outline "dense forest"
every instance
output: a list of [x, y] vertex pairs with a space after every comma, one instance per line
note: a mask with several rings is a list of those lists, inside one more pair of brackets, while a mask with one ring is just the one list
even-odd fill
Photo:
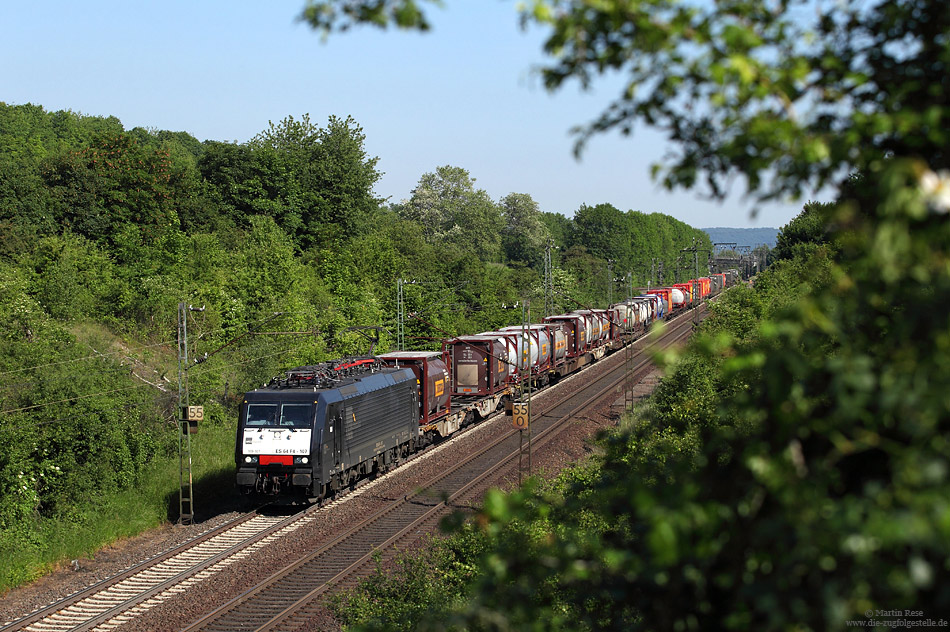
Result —
[[289, 116], [245, 143], [201, 142], [187, 133], [124, 127], [117, 118], [45, 111], [40, 105], [0, 105], [0, 403], [2, 407], [0, 477], [0, 588], [34, 577], [49, 565], [90, 551], [102, 543], [176, 516], [177, 498], [178, 304], [188, 303], [189, 355], [203, 361], [186, 365], [191, 404], [204, 404], [207, 420], [195, 444], [207, 487], [220, 493], [232, 489], [229, 460], [237, 396], [288, 367], [368, 351], [370, 343], [357, 327], [381, 327], [378, 350], [391, 349], [396, 338], [396, 279], [404, 279], [407, 347], [430, 348], [446, 335], [468, 333], [521, 321], [520, 303], [530, 298], [541, 309], [544, 249], [551, 246], [556, 310], [570, 310], [624, 296], [632, 287], [690, 276], [680, 251], [697, 243], [708, 250], [707, 235], [666, 215], [623, 212], [608, 204], [583, 205], [571, 218], [542, 211], [528, 193], [513, 193], [494, 201], [464, 168], [446, 165], [424, 174], [404, 201], [394, 202], [376, 197], [377, 159], [366, 154], [363, 131], [352, 118], [329, 117], [324, 127]]

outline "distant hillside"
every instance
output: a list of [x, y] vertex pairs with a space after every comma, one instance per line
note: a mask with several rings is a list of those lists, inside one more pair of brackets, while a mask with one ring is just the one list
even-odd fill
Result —
[[759, 245], [764, 244], [771, 248], [775, 247], [779, 229], [766, 227], [760, 228], [742, 228], [716, 227], [700, 229], [708, 234], [713, 243], [734, 243], [738, 246], [747, 246], [754, 248]]

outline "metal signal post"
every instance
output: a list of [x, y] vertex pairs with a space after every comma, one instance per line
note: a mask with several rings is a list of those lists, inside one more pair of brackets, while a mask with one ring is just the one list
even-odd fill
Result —
[[554, 310], [553, 287], [553, 277], [551, 251], [554, 247], [554, 240], [549, 240], [545, 247], [544, 264], [545, 303], [544, 312], [545, 317], [552, 315]]
[[608, 259], [607, 262], [607, 302], [609, 307], [613, 301], [613, 265], [616, 261], [613, 259]]
[[521, 332], [521, 349], [518, 367], [521, 380], [520, 381], [526, 388], [526, 397], [522, 396], [521, 401], [512, 404], [513, 424], [519, 431], [520, 444], [519, 449], [519, 486], [521, 482], [523, 466], [521, 461], [524, 448], [524, 431], [527, 430], [528, 453], [527, 457], [528, 469], [528, 476], [532, 475], [531, 456], [531, 397], [532, 393], [531, 376], [531, 364], [530, 343], [528, 329], [530, 322], [530, 301], [525, 300], [523, 304], [523, 312]]
[[405, 304], [403, 290], [403, 284], [404, 282], [402, 278], [397, 278], [397, 349], [401, 351], [405, 351]]
[[179, 411], [178, 428], [180, 471], [179, 510], [178, 524], [188, 525], [193, 523], [194, 517], [192, 459], [191, 452], [191, 435], [197, 431], [197, 423], [203, 419], [203, 406], [189, 406], [188, 370], [188, 348], [187, 317], [189, 311], [203, 312], [205, 308], [194, 308], [181, 301], [178, 307], [178, 393]]

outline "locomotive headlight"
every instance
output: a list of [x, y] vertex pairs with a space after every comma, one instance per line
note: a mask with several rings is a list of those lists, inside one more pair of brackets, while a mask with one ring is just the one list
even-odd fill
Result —
[[304, 465], [309, 463], [309, 461], [308, 457], [304, 456], [297, 456], [293, 459], [294, 464], [304, 464]]
[[251, 464], [255, 464], [258, 463], [258, 457], [256, 456], [245, 456], [245, 463]]

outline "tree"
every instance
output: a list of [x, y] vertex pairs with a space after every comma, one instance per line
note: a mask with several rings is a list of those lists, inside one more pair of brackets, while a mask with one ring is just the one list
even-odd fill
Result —
[[207, 218], [207, 223], [214, 226], [223, 222], [246, 228], [253, 215], [266, 215], [274, 219], [285, 232], [295, 237], [302, 226], [302, 205], [298, 182], [294, 179], [292, 170], [287, 167], [285, 159], [272, 147], [257, 147], [247, 144], [208, 142], [198, 164], [202, 176], [212, 189], [212, 197], [218, 210], [217, 217]]
[[503, 219], [505, 223], [502, 240], [502, 244], [507, 258], [512, 261], [521, 261], [535, 264], [541, 260], [542, 253], [550, 234], [546, 227], [541, 220], [541, 214], [537, 203], [527, 194], [511, 193], [500, 200], [500, 205]]
[[127, 227], [134, 226], [145, 242], [153, 242], [168, 230], [178, 230], [179, 219], [171, 198], [169, 152], [163, 149], [149, 147], [137, 142], [129, 133], [97, 137], [90, 145], [75, 152], [71, 151], [56, 156], [47, 163], [43, 173], [46, 183], [52, 190], [54, 205], [60, 225], [92, 239], [113, 240]]
[[564, 250], [570, 245], [573, 231], [573, 223], [571, 219], [559, 213], [542, 212], [540, 219], [547, 229], [554, 241], [557, 248]]
[[475, 253], [482, 261], [498, 261], [500, 251], [502, 218], [500, 209], [482, 189], [475, 189], [474, 180], [464, 168], [446, 165], [437, 168], [435, 172], [423, 174], [408, 203], [402, 210], [405, 218], [421, 223], [424, 228], [427, 240], [431, 243], [455, 247], [458, 251]]
[[371, 220], [383, 201], [373, 193], [373, 188], [383, 174], [376, 169], [379, 158], [368, 156], [365, 147], [365, 135], [362, 129], [351, 116], [343, 119], [330, 115], [326, 128], [320, 129], [318, 150], [315, 154], [310, 187], [319, 193], [315, 222], [308, 222], [310, 238], [319, 243], [321, 239], [315, 235], [336, 228], [345, 240], [362, 234], [370, 228]]
[[803, 211], [783, 227], [776, 240], [776, 246], [771, 256], [776, 259], [791, 258], [796, 250], [801, 247], [812, 247], [825, 241], [827, 215], [834, 205], [823, 203], [811, 202], [803, 206]]
[[623, 213], [611, 204], [604, 203], [593, 206], [583, 205], [574, 213], [574, 224], [573, 245], [583, 246], [590, 253], [603, 259], [625, 259], [629, 258], [627, 235], [627, 223]]
[[365, 134], [352, 117], [343, 119], [330, 115], [326, 128], [319, 128], [310, 122], [309, 115], [305, 114], [300, 121], [289, 115], [278, 124], [270, 123], [269, 128], [252, 139], [249, 145], [254, 152], [272, 152], [280, 166], [277, 174], [278, 180], [289, 179], [292, 185], [282, 193], [289, 221], [280, 223], [283, 229], [294, 237], [302, 248], [332, 244], [357, 236], [368, 227], [369, 221], [382, 201], [373, 194], [373, 188], [382, 174], [375, 169], [379, 158], [368, 156], [364, 147]]

